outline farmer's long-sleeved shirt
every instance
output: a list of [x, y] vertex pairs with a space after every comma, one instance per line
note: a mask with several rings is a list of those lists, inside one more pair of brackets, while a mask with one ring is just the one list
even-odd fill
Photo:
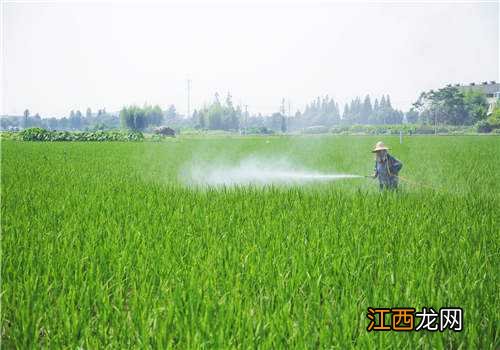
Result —
[[383, 162], [375, 161], [375, 176], [379, 179], [380, 187], [382, 188], [385, 186], [391, 188], [396, 188], [398, 184], [398, 180], [397, 176], [403, 165], [400, 161], [388, 154], [387, 155], [387, 159]]

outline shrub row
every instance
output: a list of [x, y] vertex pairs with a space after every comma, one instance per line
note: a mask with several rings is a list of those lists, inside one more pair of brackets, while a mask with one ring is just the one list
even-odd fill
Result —
[[500, 128], [500, 124], [493, 122], [495, 121], [489, 120], [483, 120], [479, 122], [476, 125], [477, 132], [482, 133], [488, 133], [492, 132], [495, 133], [499, 133]]
[[51, 131], [41, 128], [28, 128], [18, 134], [18, 139], [24, 141], [141, 141], [145, 139], [141, 132], [129, 131], [124, 132], [122, 131], [103, 131], [81, 132], [57, 131]]
[[371, 135], [386, 134], [398, 135], [401, 131], [405, 134], [410, 134], [425, 135], [437, 133], [440, 134], [460, 134], [473, 133], [476, 131], [474, 127], [464, 126], [438, 126], [435, 130], [434, 126], [428, 125], [363, 125], [341, 126], [333, 127], [330, 131], [335, 134], [367, 134]]

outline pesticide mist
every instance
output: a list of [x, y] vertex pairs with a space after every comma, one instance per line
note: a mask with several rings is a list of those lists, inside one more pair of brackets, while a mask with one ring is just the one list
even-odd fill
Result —
[[357, 178], [361, 178], [362, 176], [350, 174], [325, 173], [303, 169], [285, 160], [268, 160], [249, 158], [241, 161], [235, 165], [222, 165], [197, 163], [185, 169], [181, 175], [183, 182], [188, 185], [211, 186], [235, 186], [254, 185], [287, 184], [292, 185], [315, 182], [323, 182]]

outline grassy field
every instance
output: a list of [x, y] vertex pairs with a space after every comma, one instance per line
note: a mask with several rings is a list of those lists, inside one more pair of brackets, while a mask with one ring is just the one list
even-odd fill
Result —
[[[184, 348], [387, 348], [469, 348], [496, 349], [500, 348], [499, 289], [500, 137], [408, 137], [401, 146], [397, 138], [383, 138], [404, 165], [401, 175], [426, 187], [405, 182], [398, 193], [380, 193], [374, 180], [356, 179], [300, 186], [243, 187], [202, 189], [185, 186], [181, 175], [194, 164], [234, 164], [247, 157], [287, 160], [302, 167], [319, 171], [370, 174], [374, 165], [370, 149], [377, 137], [247, 137], [179, 138], [160, 143], [36, 143], [4, 141], [1, 146], [2, 303], [1, 330], [3, 348]], [[458, 306], [464, 309], [463, 332], [367, 332], [369, 307], [434, 307]]]

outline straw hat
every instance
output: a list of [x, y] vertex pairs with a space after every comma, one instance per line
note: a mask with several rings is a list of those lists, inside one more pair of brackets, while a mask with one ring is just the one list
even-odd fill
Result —
[[377, 142], [373, 150], [371, 151], [374, 152], [375, 152], [383, 150], [388, 150], [389, 148], [385, 146], [383, 142], [382, 141], [378, 141], [380, 142]]

